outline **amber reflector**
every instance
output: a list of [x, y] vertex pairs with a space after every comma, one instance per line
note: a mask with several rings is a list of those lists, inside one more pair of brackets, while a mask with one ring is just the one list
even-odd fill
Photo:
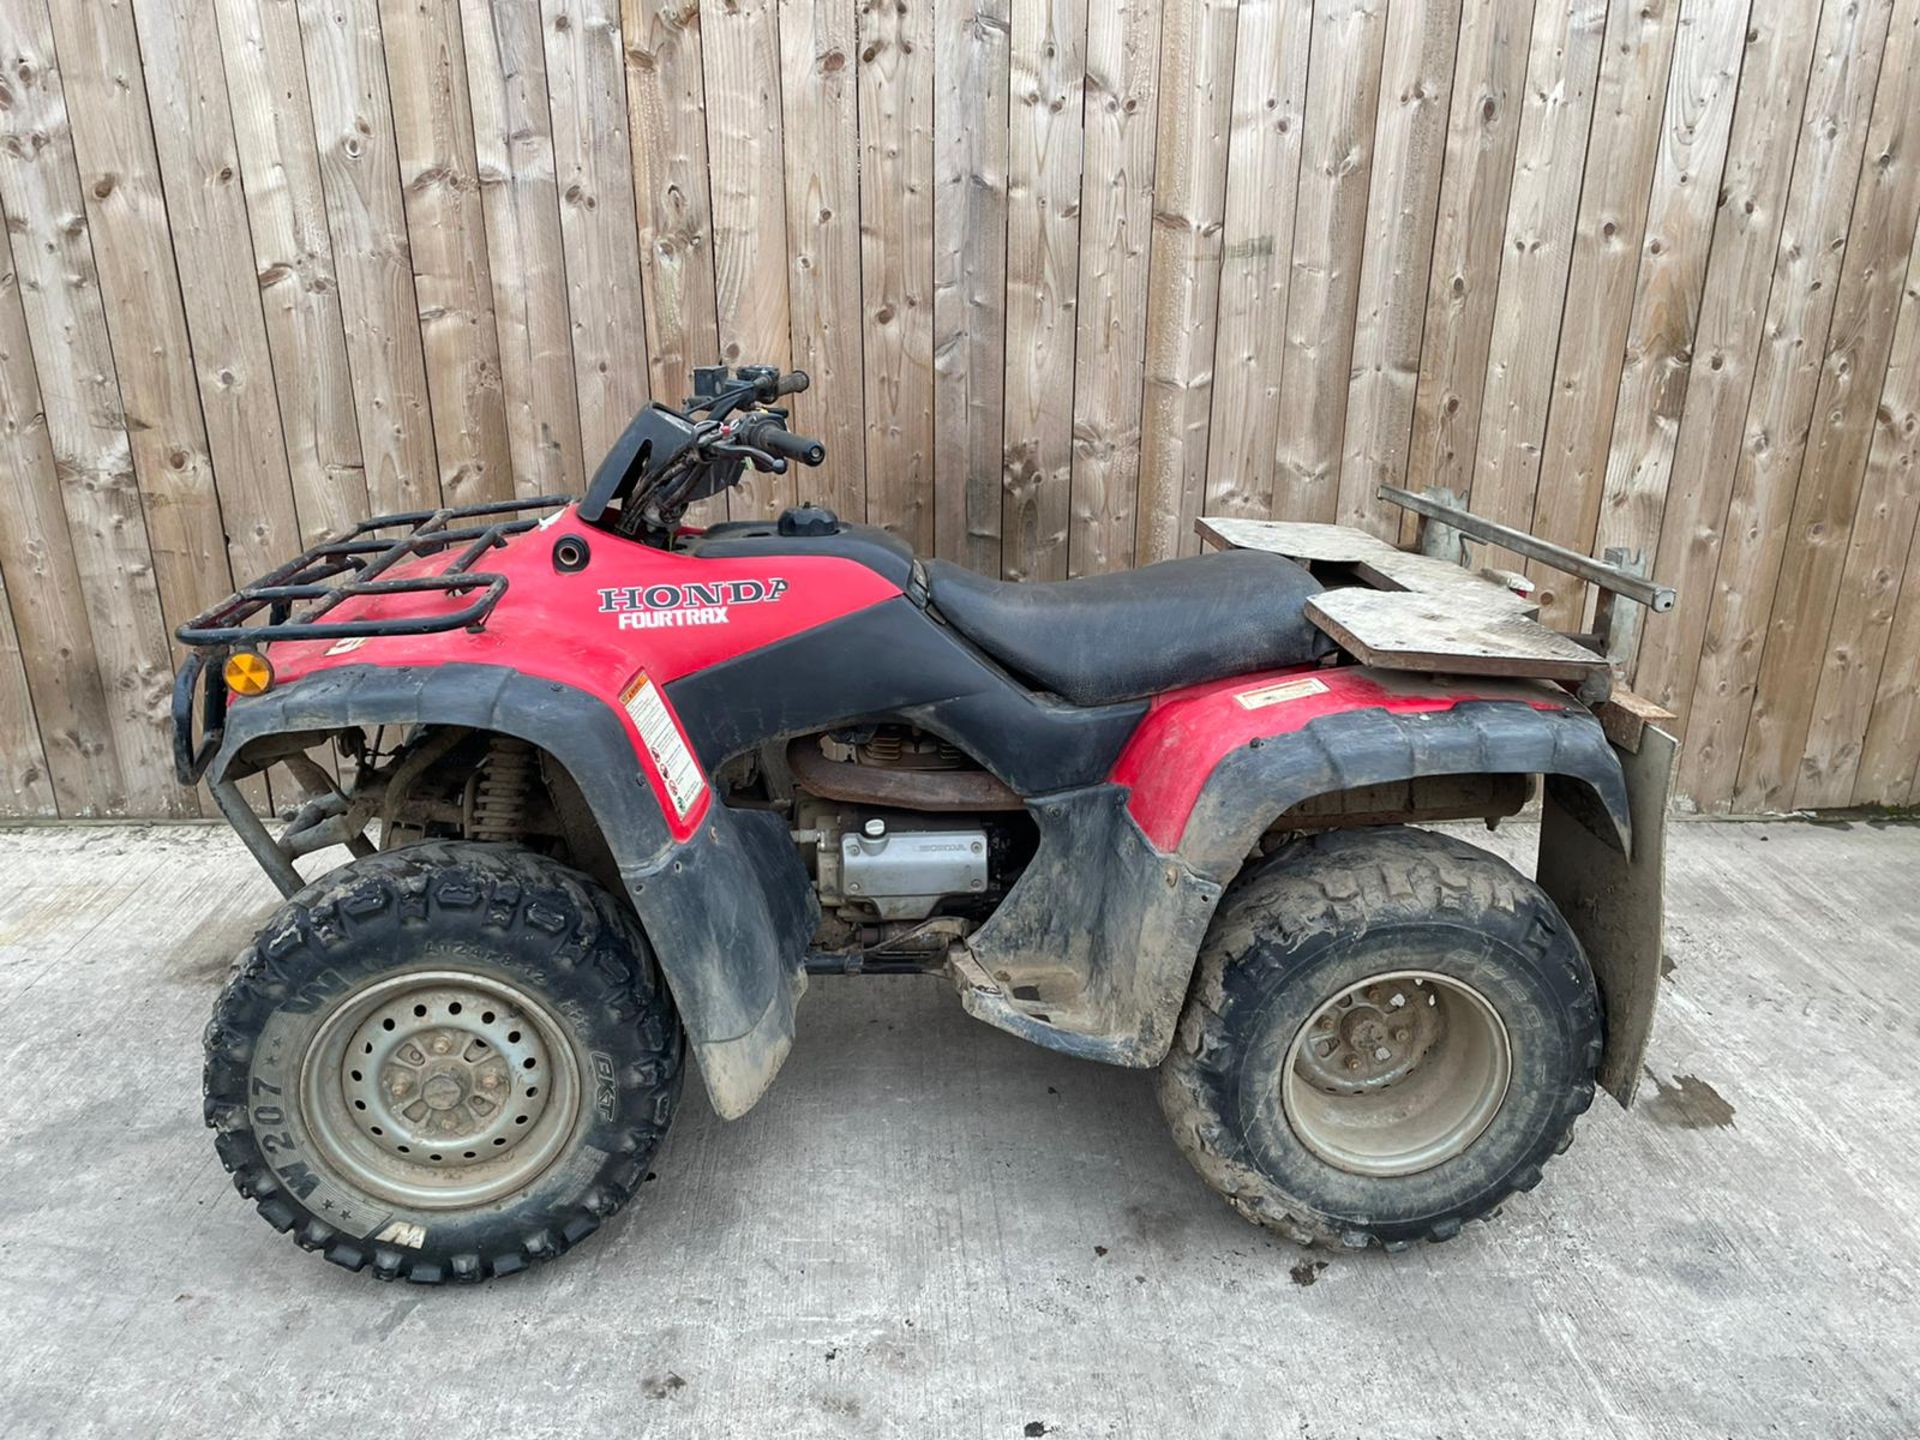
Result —
[[229, 656], [224, 665], [223, 673], [226, 684], [233, 693], [242, 696], [256, 696], [265, 692], [273, 682], [273, 669], [263, 655], [249, 651], [238, 651]]

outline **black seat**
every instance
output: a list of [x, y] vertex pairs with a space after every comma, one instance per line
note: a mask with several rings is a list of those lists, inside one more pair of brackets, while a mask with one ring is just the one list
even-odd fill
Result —
[[1310, 662], [1328, 652], [1332, 645], [1302, 615], [1305, 601], [1322, 588], [1304, 568], [1281, 556], [1250, 550], [1230, 550], [1126, 571], [1052, 583], [1018, 583], [988, 579], [944, 561], [927, 562], [930, 599], [951, 626], [1024, 680], [1080, 706], [1101, 705], [1240, 674]]

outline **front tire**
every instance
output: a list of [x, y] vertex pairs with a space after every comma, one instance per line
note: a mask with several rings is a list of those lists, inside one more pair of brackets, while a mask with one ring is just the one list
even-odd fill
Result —
[[1577, 940], [1544, 892], [1488, 852], [1428, 831], [1385, 829], [1323, 833], [1288, 847], [1235, 881], [1208, 934], [1174, 1044], [1160, 1071], [1159, 1096], [1178, 1143], [1203, 1178], [1246, 1218], [1304, 1243], [1398, 1249], [1419, 1239], [1444, 1240], [1540, 1180], [1543, 1165], [1570, 1142], [1573, 1122], [1590, 1106], [1603, 1043], [1594, 978]]
[[682, 1079], [682, 1031], [636, 919], [593, 881], [548, 859], [509, 847], [434, 842], [374, 855], [334, 871], [286, 902], [238, 959], [206, 1032], [205, 1114], [223, 1163], [269, 1225], [345, 1268], [424, 1283], [492, 1278], [562, 1254], [620, 1209], [639, 1185], [671, 1119]]

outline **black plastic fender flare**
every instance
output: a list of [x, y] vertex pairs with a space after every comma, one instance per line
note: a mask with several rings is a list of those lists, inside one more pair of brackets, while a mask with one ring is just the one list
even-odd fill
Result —
[[625, 727], [613, 707], [588, 692], [498, 666], [451, 664], [428, 667], [349, 666], [323, 672], [231, 706], [209, 779], [220, 781], [250, 742], [273, 734], [420, 723], [464, 726], [520, 738], [544, 750], [569, 773], [594, 813], [668, 983], [717, 1112], [727, 1119], [744, 1114], [767, 1089], [792, 1043], [794, 1005], [805, 984], [803, 957], [817, 923], [817, 902], [781, 816], [712, 804], [696, 836], [675, 844]]
[[1430, 713], [1396, 714], [1378, 708], [1349, 711], [1316, 718], [1293, 734], [1255, 740], [1232, 751], [1215, 765], [1185, 826], [1178, 854], [1194, 870], [1223, 884], [1234, 875], [1266, 829], [1281, 813], [1308, 799], [1347, 789], [1429, 776], [1463, 774], [1543, 774], [1557, 801], [1620, 853], [1631, 853], [1631, 823], [1622, 768], [1598, 720], [1569, 699], [1567, 709], [1541, 710], [1517, 701], [1472, 701]]

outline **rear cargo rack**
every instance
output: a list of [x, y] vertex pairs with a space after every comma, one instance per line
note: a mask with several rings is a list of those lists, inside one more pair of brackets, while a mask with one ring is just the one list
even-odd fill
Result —
[[[193, 618], [176, 631], [177, 638], [193, 650], [176, 678], [173, 709], [176, 768], [183, 783], [193, 784], [210, 761], [222, 738], [227, 692], [210, 660], [237, 646], [251, 647], [274, 641], [422, 635], [481, 626], [509, 587], [506, 575], [473, 570], [473, 565], [508, 537], [534, 528], [543, 513], [572, 503], [572, 496], [549, 495], [374, 517], [317, 544]], [[329, 620], [322, 618], [349, 599], [435, 593], [471, 598], [458, 608], [435, 614]], [[464, 546], [448, 565], [432, 576], [380, 578], [402, 560], [438, 555], [456, 546]], [[193, 742], [193, 698], [205, 675], [200, 745]], [[378, 534], [402, 527], [401, 535]]]

